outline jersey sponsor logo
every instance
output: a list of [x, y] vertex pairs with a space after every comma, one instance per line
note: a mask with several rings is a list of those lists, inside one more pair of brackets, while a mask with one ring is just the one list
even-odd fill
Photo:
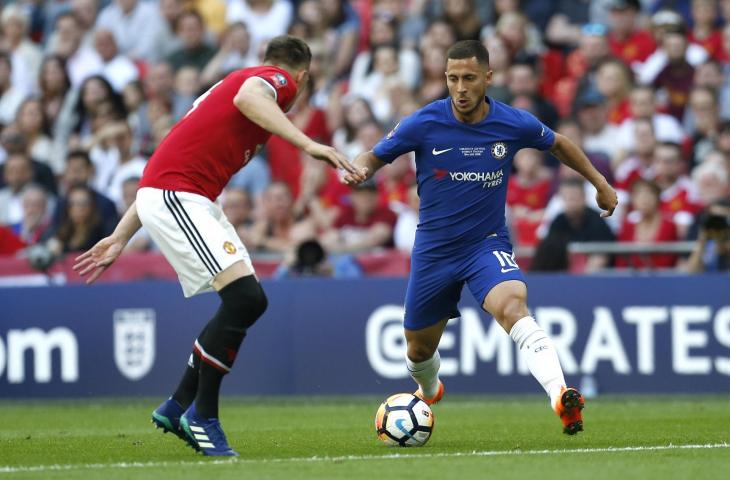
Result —
[[233, 243], [229, 241], [225, 241], [223, 245], [223, 248], [225, 252], [232, 255], [236, 253], [237, 249]]
[[453, 147], [451, 148], [440, 150], [438, 150], [435, 148], [432, 149], [432, 154], [435, 156], [437, 156], [447, 152], [453, 150]]
[[506, 145], [502, 142], [497, 142], [492, 145], [491, 152], [492, 156], [496, 159], [500, 160], [504, 158], [507, 153], [507, 149]]
[[446, 177], [449, 173], [448, 170], [433, 168], [434, 176], [436, 180], [441, 180]]
[[483, 188], [491, 188], [502, 184], [504, 177], [504, 173], [502, 169], [489, 172], [473, 172], [469, 171], [453, 172], [443, 169], [433, 168], [434, 176], [435, 180], [441, 180], [447, 176], [453, 181], [460, 182], [483, 182]]
[[286, 77], [282, 74], [278, 73], [275, 73], [272, 78], [276, 87], [279, 88], [287, 85], [287, 81]]
[[394, 135], [400, 124], [400, 122], [398, 122], [388, 134], [387, 133], [386, 139], [391, 139]]

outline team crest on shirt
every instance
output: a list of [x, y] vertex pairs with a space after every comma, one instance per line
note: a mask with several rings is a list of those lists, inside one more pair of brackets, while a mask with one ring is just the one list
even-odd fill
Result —
[[229, 241], [225, 241], [223, 245], [223, 249], [227, 252], [225, 253], [231, 254], [231, 255], [236, 253], [237, 249], [234, 244]]
[[502, 142], [497, 142], [492, 145], [491, 152], [492, 156], [496, 159], [500, 160], [504, 158], [507, 153], [507, 149], [506, 145]]
[[287, 80], [286, 78], [283, 74], [277, 73], [273, 75], [274, 84], [275, 82], [277, 88], [278, 87], [282, 87], [286, 85], [287, 85]]

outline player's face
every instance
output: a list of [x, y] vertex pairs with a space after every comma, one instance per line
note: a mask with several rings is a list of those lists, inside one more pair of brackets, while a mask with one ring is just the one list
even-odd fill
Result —
[[294, 98], [284, 111], [287, 112], [295, 105], [298, 99], [302, 93], [306, 88], [307, 83], [309, 78], [309, 70], [299, 70], [295, 75], [295, 82], [297, 86], [297, 92]]
[[446, 73], [447, 85], [455, 112], [462, 121], [472, 121], [480, 119], [483, 115], [486, 107], [485, 97], [486, 91], [491, 81], [492, 71], [478, 63], [476, 56], [468, 59], [448, 59]]

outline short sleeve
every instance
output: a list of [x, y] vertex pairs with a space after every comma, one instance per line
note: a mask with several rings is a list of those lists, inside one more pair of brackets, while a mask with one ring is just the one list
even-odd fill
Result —
[[522, 111], [521, 113], [523, 118], [522, 125], [522, 134], [523, 148], [532, 148], [540, 150], [549, 150], [554, 145], [555, 139], [555, 135], [553, 131], [534, 116], [530, 112]]
[[386, 163], [390, 163], [401, 155], [415, 150], [418, 146], [419, 130], [418, 112], [403, 119], [382, 139], [373, 147], [373, 152], [378, 159]]
[[272, 69], [272, 70], [259, 73], [256, 76], [264, 80], [273, 90], [275, 94], [277, 104], [284, 110], [286, 111], [296, 96], [297, 90], [296, 84], [286, 72], [276, 69]]

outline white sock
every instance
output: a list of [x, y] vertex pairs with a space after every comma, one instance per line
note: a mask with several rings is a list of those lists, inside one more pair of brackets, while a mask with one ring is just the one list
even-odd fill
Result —
[[422, 362], [413, 362], [406, 356], [407, 367], [411, 376], [419, 386], [423, 394], [428, 398], [434, 397], [438, 392], [439, 380], [438, 373], [440, 366], [440, 356], [437, 350], [431, 358]]
[[562, 369], [560, 365], [557, 353], [552, 342], [544, 330], [535, 321], [532, 317], [528, 316], [516, 321], [510, 332], [510, 336], [518, 346], [521, 353], [524, 357], [530, 371], [534, 377], [543, 386], [551, 401], [551, 405], [555, 405], [559, 397], [561, 388], [566, 385]]

